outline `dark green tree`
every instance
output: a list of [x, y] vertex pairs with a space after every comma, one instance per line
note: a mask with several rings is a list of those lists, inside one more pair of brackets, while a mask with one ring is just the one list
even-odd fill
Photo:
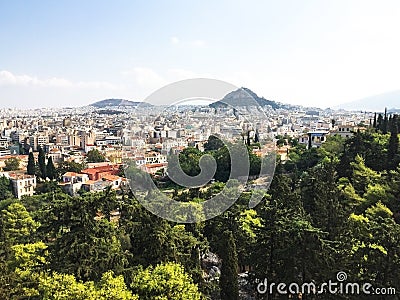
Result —
[[217, 150], [224, 146], [224, 143], [215, 135], [210, 135], [207, 142], [204, 145], [204, 150], [207, 151]]
[[13, 197], [12, 191], [12, 187], [9, 179], [4, 176], [1, 176], [0, 179], [0, 200], [2, 200]]
[[254, 139], [254, 143], [259, 143], [259, 136], [258, 129], [255, 133]]
[[40, 173], [39, 175], [42, 179], [46, 179], [47, 175], [46, 172], [45, 155], [43, 148], [39, 146], [38, 162], [39, 172]]
[[221, 253], [222, 265], [221, 270], [221, 274], [219, 282], [220, 286], [220, 292], [221, 300], [239, 300], [238, 275], [238, 260], [236, 251], [236, 247], [232, 232], [227, 230], [223, 233], [222, 240], [222, 246], [225, 251]]
[[46, 168], [46, 172], [47, 176], [50, 180], [52, 180], [56, 178], [56, 169], [53, 163], [52, 157], [49, 157], [48, 160]]
[[383, 118], [382, 114], [379, 114], [377, 120], [377, 126], [376, 128], [381, 131], [383, 130]]
[[399, 161], [399, 143], [397, 119], [397, 115], [395, 115], [392, 120], [391, 125], [390, 131], [391, 133], [389, 141], [387, 156], [387, 168], [390, 169], [396, 169], [398, 165]]
[[111, 270], [117, 274], [122, 274], [126, 261], [122, 248], [120, 230], [114, 223], [108, 220], [109, 211], [115, 211], [119, 206], [117, 202], [115, 194], [109, 193], [107, 197], [104, 194], [100, 193], [95, 195], [91, 194], [86, 194], [80, 197], [70, 197], [64, 194], [55, 194], [52, 201], [43, 207], [40, 219], [42, 225], [41, 230], [42, 234], [52, 241], [49, 244], [50, 255], [49, 260], [52, 270], [62, 273], [74, 274], [80, 280], [99, 280], [104, 272]]
[[66, 161], [59, 163], [56, 171], [58, 179], [60, 177], [67, 172], [71, 172], [80, 173], [84, 168], [85, 170], [86, 166], [84, 163], [77, 163], [74, 161]]
[[389, 121], [388, 119], [387, 108], [385, 108], [384, 119], [383, 118], [382, 132], [383, 134], [387, 134], [388, 130]]
[[30, 152], [28, 156], [28, 157], [27, 174], [31, 175], [35, 175], [35, 161], [34, 157], [33, 152]]

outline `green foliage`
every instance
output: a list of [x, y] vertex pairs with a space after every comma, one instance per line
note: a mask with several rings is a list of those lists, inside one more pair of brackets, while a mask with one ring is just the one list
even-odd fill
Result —
[[39, 151], [38, 158], [38, 168], [39, 174], [36, 174], [43, 179], [46, 179], [47, 176], [46, 171], [45, 154], [43, 148], [39, 146], [38, 153]]
[[220, 291], [221, 300], [239, 300], [238, 277], [238, 261], [235, 242], [231, 231], [225, 231], [222, 236], [222, 243], [221, 247], [225, 250], [221, 256], [222, 262], [221, 275], [219, 280], [221, 292]]
[[[301, 145], [292, 145], [289, 154], [290, 161], [277, 165], [276, 172], [267, 195], [263, 193], [263, 200], [254, 210], [247, 209], [253, 191], [248, 189], [240, 193], [237, 201], [221, 215], [202, 223], [181, 225], [164, 220], [147, 211], [128, 190], [118, 195], [110, 190], [97, 194], [88, 193], [78, 197], [71, 197], [58, 190], [55, 181], [39, 184], [36, 195], [19, 200], [11, 199], [9, 179], [0, 177], [0, 203], [0, 299], [200, 299], [206, 295], [210, 298], [237, 299], [238, 273], [250, 269], [249, 280], [268, 278], [269, 282], [323, 282], [334, 277], [338, 271], [346, 271], [352, 281], [370, 282], [377, 287], [400, 287], [400, 168], [389, 164], [391, 153], [396, 153], [395, 124], [400, 122], [393, 116], [377, 117], [376, 127], [359, 133], [344, 141], [338, 136], [332, 136], [318, 149], [307, 149]], [[205, 151], [217, 160], [216, 181], [200, 189], [175, 189], [171, 197], [175, 200], [200, 204], [224, 190], [222, 201], [235, 195], [235, 189], [224, 183], [229, 177], [231, 165], [229, 149], [239, 155], [241, 161], [250, 160], [250, 174], [256, 174], [260, 161], [252, 152], [252, 146], [228, 145]], [[199, 158], [205, 153], [189, 147], [178, 156], [186, 172], [192, 175], [199, 174]], [[137, 169], [127, 169], [126, 174], [142, 180], [143, 186], [134, 186], [135, 191], [158, 204], [160, 194], [147, 191], [152, 182]], [[223, 266], [219, 283], [207, 276], [209, 262], [201, 259], [209, 250], [220, 257], [212, 265]], [[68, 171], [80, 172], [84, 165], [68, 162], [57, 167], [57, 176]], [[185, 222], [185, 212], [177, 212]], [[324, 294], [323, 299], [337, 299]], [[382, 134], [387, 121], [387, 134]], [[191, 213], [205, 213], [199, 209]], [[51, 172], [47, 170], [47, 177], [51, 178]], [[350, 295], [348, 299], [359, 299]], [[235, 176], [243, 175], [241, 170]]]
[[80, 173], [84, 168], [85, 170], [86, 166], [84, 163], [77, 163], [74, 161], [64, 161], [59, 164], [56, 170], [56, 174], [58, 178], [62, 178], [60, 177], [67, 172], [71, 172]]
[[149, 267], [145, 269], [140, 269], [133, 274], [131, 286], [132, 291], [139, 296], [139, 299], [148, 300], [184, 300], [188, 299], [195, 300], [200, 300], [202, 298], [197, 286], [193, 282], [189, 275], [185, 273], [184, 269], [181, 265], [174, 263], [167, 263], [163, 264], [160, 264], [154, 267]]
[[129, 291], [122, 276], [114, 276], [113, 272], [107, 272], [103, 274], [100, 281], [96, 283], [92, 281], [84, 282], [77, 281], [73, 275], [63, 274], [54, 272], [50, 275], [44, 274], [39, 277], [39, 286], [38, 288], [41, 300], [67, 300], [71, 299], [84, 300], [133, 300], [140, 299], [135, 295], [133, 295], [131, 291]]
[[29, 237], [33, 234], [40, 225], [39, 223], [33, 220], [29, 213], [24, 206], [20, 203], [16, 202], [11, 204], [5, 209], [1, 210], [1, 220], [2, 234], [4, 243], [10, 245], [21, 244], [25, 243], [29, 241]]
[[0, 200], [2, 200], [13, 197], [12, 188], [10, 180], [4, 176], [1, 176], [0, 179]]
[[15, 171], [19, 169], [20, 165], [20, 159], [19, 159], [15, 157], [10, 157], [12, 158], [9, 158], [4, 161], [5, 165], [4, 170], [7, 171]]
[[380, 178], [380, 174], [379, 174], [375, 171], [367, 167], [363, 158], [359, 155], [355, 156], [355, 161], [350, 164], [353, 170], [353, 172], [352, 179], [355, 190], [361, 195], [366, 192], [368, 185], [376, 183]]
[[27, 173], [29, 175], [35, 175], [35, 172], [36, 166], [34, 157], [33, 152], [29, 152], [28, 158]]
[[105, 156], [97, 149], [92, 149], [87, 153], [86, 160], [88, 163], [92, 163], [105, 162], [106, 160]]
[[338, 157], [343, 151], [345, 140], [341, 135], [328, 135], [325, 143], [323, 143], [320, 149], [324, 154], [325, 156]]
[[179, 154], [179, 163], [183, 171], [188, 175], [193, 177], [194, 176], [198, 175], [200, 172], [199, 161], [202, 155], [202, 152], [195, 148], [190, 147], [185, 149]]
[[67, 273], [74, 274], [78, 280], [98, 280], [103, 273], [109, 270], [114, 270], [118, 275], [122, 272], [126, 259], [122, 249], [120, 238], [120, 232], [115, 223], [110, 221], [110, 212], [118, 208], [115, 194], [110, 193], [106, 194], [86, 194], [81, 197], [76, 197], [72, 198], [63, 194], [53, 194], [53, 200], [49, 203], [45, 203], [42, 209], [43, 213], [39, 215], [42, 225], [40, 233], [50, 239], [49, 248], [50, 253], [49, 262], [52, 270], [62, 273]]
[[224, 144], [218, 137], [214, 135], [210, 135], [207, 142], [204, 145], [204, 150], [207, 151], [217, 150], [224, 146]]
[[52, 160], [52, 157], [49, 157], [48, 162], [46, 167], [46, 171], [47, 177], [51, 180], [55, 179], [56, 177], [56, 169]]

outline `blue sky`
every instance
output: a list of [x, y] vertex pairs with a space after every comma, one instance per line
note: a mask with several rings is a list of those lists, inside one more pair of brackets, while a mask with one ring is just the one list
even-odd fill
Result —
[[0, 1], [0, 107], [55, 107], [84, 105], [106, 98], [122, 98], [139, 101], [166, 84], [186, 78], [206, 77], [224, 80], [238, 86], [245, 86], [267, 98], [289, 103], [326, 107], [386, 92], [400, 89], [400, 1], [288, 1], [117, 1], [17, 1]]

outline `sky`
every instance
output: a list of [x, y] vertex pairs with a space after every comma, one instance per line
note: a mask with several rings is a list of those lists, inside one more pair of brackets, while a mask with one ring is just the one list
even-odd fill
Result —
[[191, 78], [211, 78], [225, 81], [239, 87], [248, 87], [260, 96], [286, 103], [322, 107], [331, 107], [347, 102], [400, 89], [400, 1], [305, 0], [255, 1], [216, 0], [192, 1], [165, 0], [133, 1], [72, 0], [10, 1], [0, 0], [0, 107], [23, 108], [83, 106], [106, 98], [118, 98], [141, 101], [159, 88], [176, 81]]

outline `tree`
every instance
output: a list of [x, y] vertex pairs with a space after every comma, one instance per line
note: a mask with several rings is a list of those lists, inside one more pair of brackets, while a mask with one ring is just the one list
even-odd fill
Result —
[[33, 152], [29, 152], [28, 158], [27, 173], [27, 174], [31, 175], [35, 175], [35, 161], [34, 157]]
[[387, 108], [385, 108], [384, 118], [383, 121], [382, 130], [383, 134], [387, 134], [388, 130], [389, 121], [388, 119]]
[[35, 280], [32, 276], [31, 272], [32, 268], [39, 268], [44, 264], [45, 260], [40, 253], [47, 247], [43, 242], [33, 243], [33, 235], [40, 224], [34, 221], [24, 206], [21, 203], [15, 202], [10, 204], [0, 212], [0, 299], [26, 299], [32, 296], [36, 295], [35, 285]]
[[224, 231], [222, 238], [222, 248], [226, 250], [220, 253], [224, 255], [221, 256], [222, 264], [220, 280], [219, 282], [220, 286], [220, 292], [221, 300], [239, 300], [238, 275], [238, 261], [235, 242], [231, 231]]
[[352, 182], [354, 187], [356, 191], [359, 195], [363, 195], [366, 192], [368, 185], [376, 183], [381, 177], [381, 175], [375, 171], [369, 168], [365, 165], [365, 161], [361, 156], [357, 155], [355, 159], [355, 162], [351, 162], [351, 166], [353, 170], [352, 178]]
[[[111, 270], [119, 274], [122, 272], [124, 266], [127, 262], [123, 253], [120, 238], [120, 232], [117, 226], [106, 218], [110, 211], [116, 210], [118, 206], [115, 195], [110, 193], [106, 198], [102, 193], [95, 195], [90, 194], [72, 198], [62, 194], [56, 195], [54, 200], [45, 207], [46, 214], [42, 216], [42, 231], [45, 235], [53, 240], [49, 247], [50, 253], [50, 265], [54, 271], [73, 274], [80, 280], [99, 280], [102, 274], [107, 271]], [[105, 216], [99, 220], [98, 215]]]
[[47, 175], [46, 172], [45, 155], [44, 150], [39, 145], [38, 163], [39, 170], [39, 174], [38, 174], [42, 179], [46, 179]]
[[1, 176], [0, 179], [0, 200], [2, 200], [13, 197], [12, 190], [12, 188], [10, 180], [4, 176]]
[[151, 266], [144, 270], [139, 268], [139, 270], [133, 274], [131, 286], [132, 291], [139, 296], [139, 299], [148, 300], [156, 299], [165, 300], [184, 300], [188, 299], [195, 300], [199, 300], [202, 298], [200, 293], [196, 284], [194, 284], [190, 276], [185, 273], [184, 269], [181, 265], [174, 263], [167, 263], [163, 264], [160, 264], [153, 268]]
[[77, 163], [74, 161], [65, 161], [58, 164], [56, 171], [56, 176], [59, 177], [60, 177], [67, 172], [71, 172], [80, 173], [83, 169], [87, 168], [86, 167], [84, 163]]
[[11, 204], [5, 209], [1, 211], [1, 229], [3, 242], [9, 245], [22, 244], [28, 242], [30, 237], [32, 233], [36, 231], [40, 224], [32, 219], [32, 218], [24, 206], [20, 203], [16, 202]]
[[49, 157], [48, 162], [46, 167], [46, 171], [47, 177], [51, 180], [55, 179], [56, 177], [56, 169], [53, 163], [52, 158], [53, 157]]
[[77, 281], [74, 275], [64, 274], [54, 272], [51, 274], [42, 274], [39, 278], [39, 284], [38, 289], [41, 299], [52, 300], [67, 300], [71, 299], [80, 300], [135, 300], [139, 298], [130, 291], [129, 291], [122, 276], [116, 276], [111, 272], [107, 272], [103, 274], [99, 282], [88, 281], [84, 282]]
[[86, 159], [88, 163], [92, 163], [105, 162], [106, 160], [105, 156], [97, 149], [91, 149], [87, 154], [87, 155]]
[[4, 161], [5, 165], [4, 170], [7, 171], [13, 171], [18, 170], [20, 165], [20, 161], [19, 159], [15, 157], [10, 157], [12, 158], [9, 158]]
[[224, 146], [224, 144], [218, 137], [214, 135], [210, 135], [207, 142], [206, 142], [204, 146], [204, 150], [207, 151], [217, 150]]
[[258, 130], [256, 130], [254, 138], [254, 143], [259, 143], [259, 135]]
[[383, 130], [383, 118], [382, 114], [379, 114], [377, 120], [377, 129], [381, 131]]
[[390, 131], [391, 133], [389, 141], [387, 157], [387, 168], [390, 169], [394, 169], [398, 166], [399, 160], [398, 153], [399, 155], [399, 139], [398, 135], [399, 133], [397, 121], [397, 115], [395, 115], [392, 120], [391, 122], [391, 126]]

